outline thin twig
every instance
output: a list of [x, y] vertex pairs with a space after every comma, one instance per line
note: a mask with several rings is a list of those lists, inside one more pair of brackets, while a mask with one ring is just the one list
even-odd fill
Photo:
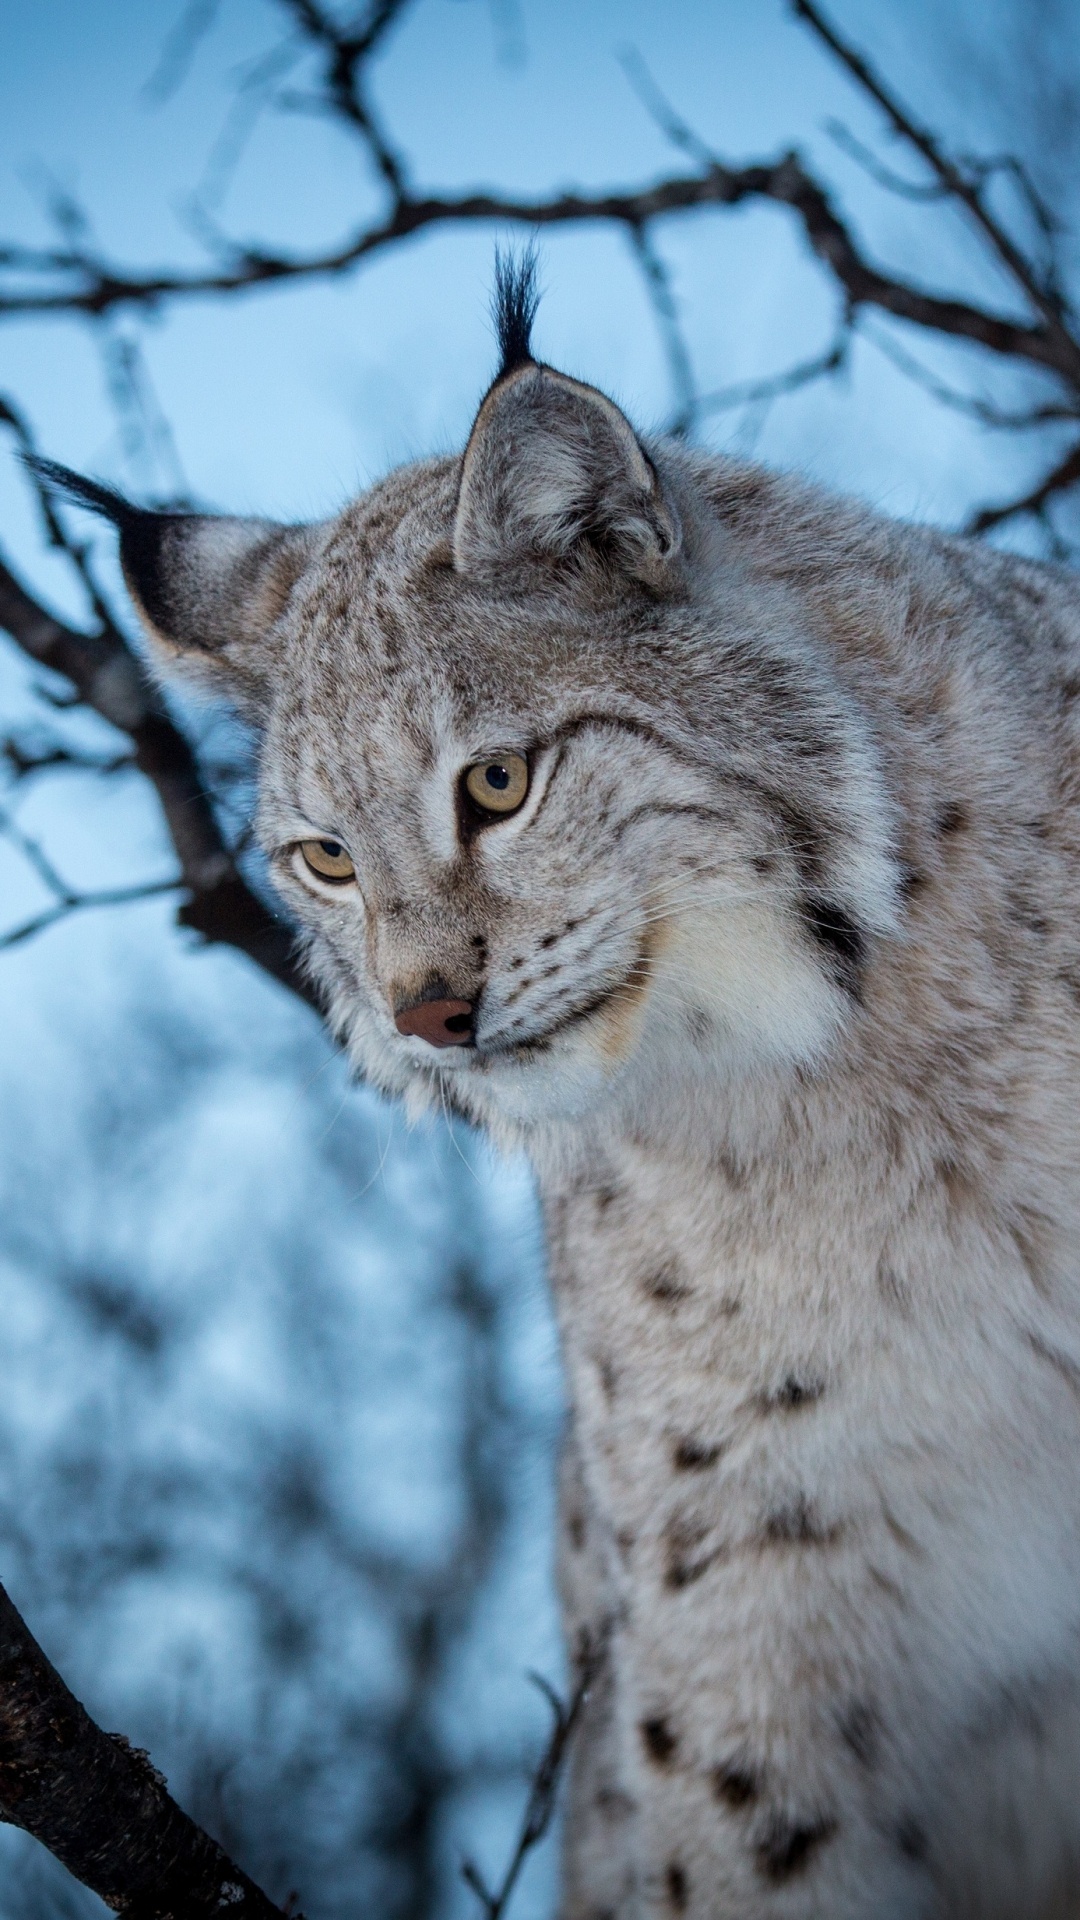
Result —
[[968, 534], [981, 535], [1013, 519], [1026, 515], [1033, 515], [1043, 519], [1048, 502], [1080, 484], [1080, 443], [1076, 443], [1067, 452], [1034, 487], [1015, 499], [978, 510], [968, 521], [965, 530]]
[[473, 1859], [464, 1860], [461, 1875], [484, 1907], [486, 1920], [503, 1920], [525, 1861], [547, 1832], [552, 1819], [571, 1738], [587, 1703], [597, 1673], [597, 1657], [586, 1654], [570, 1702], [565, 1705], [550, 1684], [538, 1674], [528, 1676], [545, 1696], [552, 1713], [551, 1734], [533, 1775], [528, 1799], [511, 1858], [496, 1889], [489, 1888]]
[[135, 762], [133, 753], [124, 752], [105, 758], [76, 752], [60, 745], [38, 752], [25, 746], [12, 735], [0, 740], [0, 754], [7, 764], [15, 781], [22, 782], [39, 773], [66, 769], [108, 776], [133, 767]]
[[1080, 393], [1074, 401], [1051, 402], [1023, 409], [998, 408], [995, 403], [953, 387], [941, 380], [883, 330], [876, 327], [872, 330], [865, 324], [860, 329], [861, 335], [908, 377], [944, 406], [967, 415], [995, 431], [1025, 431], [1080, 418]]
[[631, 241], [658, 323], [668, 362], [675, 399], [675, 408], [667, 429], [675, 438], [686, 438], [692, 433], [697, 413], [697, 399], [693, 371], [667, 266], [653, 245], [647, 227], [630, 228]]
[[883, 165], [873, 153], [859, 141], [843, 123], [830, 118], [826, 123], [826, 130], [837, 146], [851, 158], [878, 185], [897, 196], [922, 204], [938, 202], [948, 197], [949, 190], [941, 181], [923, 182], [911, 182]]
[[365, 70], [369, 59], [408, 4], [408, 0], [373, 0], [363, 25], [351, 32], [340, 27], [315, 0], [278, 0], [292, 16], [301, 33], [325, 55], [325, 82], [328, 100], [336, 114], [359, 134], [395, 204], [400, 204], [408, 197], [405, 165], [383, 131], [365, 89]]
[[1072, 337], [1064, 323], [1060, 298], [1056, 290], [1037, 275], [1028, 259], [988, 207], [981, 189], [983, 181], [970, 175], [948, 156], [938, 139], [911, 114], [857, 50], [844, 40], [813, 0], [791, 0], [795, 15], [806, 22], [862, 89], [879, 105], [896, 133], [920, 153], [944, 188], [965, 208], [1042, 319], [1062, 351], [1063, 359], [1073, 367], [1074, 377], [1080, 378], [1080, 345]]
[[189, 0], [179, 18], [166, 37], [155, 68], [143, 88], [143, 98], [149, 104], [160, 106], [166, 103], [183, 83], [200, 41], [211, 28], [220, 0]]
[[761, 404], [791, 393], [841, 369], [846, 363], [848, 352], [848, 333], [845, 328], [826, 351], [774, 375], [732, 385], [698, 397], [696, 407], [698, 414], [731, 410], [739, 406]]
[[182, 882], [171, 880], [77, 894], [67, 893], [52, 906], [0, 936], [0, 951], [8, 950], [47, 930], [70, 916], [85, 909], [106, 908], [128, 905], [177, 891], [182, 887]]

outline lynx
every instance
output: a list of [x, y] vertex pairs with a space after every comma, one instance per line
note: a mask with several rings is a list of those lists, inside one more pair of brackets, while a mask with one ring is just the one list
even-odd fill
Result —
[[162, 665], [235, 700], [261, 730], [259, 836], [334, 1024], [359, 1072], [416, 1111], [444, 1104], [532, 1156], [542, 1195], [572, 1409], [563, 1465], [560, 1571], [569, 1648], [597, 1670], [574, 1757], [563, 1869], [566, 1920], [1051, 1920], [1080, 1915], [1080, 589], [1067, 573], [876, 516], [797, 481], [638, 434], [610, 398], [534, 358], [532, 275], [503, 266], [496, 285], [502, 359], [462, 455], [404, 467], [317, 527], [147, 511], [59, 469], [53, 479], [117, 524], [126, 581]]

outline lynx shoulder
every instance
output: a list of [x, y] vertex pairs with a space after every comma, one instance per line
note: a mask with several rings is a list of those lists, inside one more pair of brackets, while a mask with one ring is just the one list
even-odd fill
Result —
[[793, 481], [640, 437], [609, 398], [533, 359], [528, 275], [500, 281], [503, 360], [462, 456], [401, 469], [321, 527], [146, 513], [87, 481], [61, 479], [118, 523], [126, 580], [164, 665], [237, 699], [262, 729], [259, 833], [341, 1037], [361, 1072], [415, 1109], [441, 1101], [531, 1153], [541, 1182], [573, 1410], [564, 1466], [562, 1577], [570, 1647], [602, 1662], [577, 1750], [566, 1846], [566, 1915], [849, 1920], [1048, 1920], [1080, 1911], [1080, 586], [1067, 574], [883, 520]]

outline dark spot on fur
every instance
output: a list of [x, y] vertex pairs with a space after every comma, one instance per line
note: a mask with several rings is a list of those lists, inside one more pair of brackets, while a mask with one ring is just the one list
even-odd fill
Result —
[[636, 1543], [636, 1536], [632, 1529], [622, 1528], [616, 1534], [616, 1541], [620, 1554], [624, 1561], [628, 1560]]
[[619, 1787], [604, 1783], [598, 1790], [595, 1796], [595, 1804], [609, 1818], [624, 1820], [636, 1811], [636, 1804], [632, 1797]]
[[755, 1802], [760, 1792], [760, 1784], [755, 1775], [744, 1765], [726, 1764], [715, 1768], [712, 1775], [713, 1790], [717, 1798], [733, 1809], [741, 1809]]
[[556, 933], [549, 933], [542, 938], [539, 943], [541, 948], [547, 950], [555, 946], [559, 937]]
[[1077, 676], [1071, 675], [1064, 679], [1061, 684], [1061, 696], [1063, 701], [1068, 704], [1080, 697], [1080, 680]]
[[821, 1381], [808, 1376], [801, 1379], [790, 1374], [777, 1391], [762, 1396], [761, 1404], [763, 1411], [793, 1411], [814, 1403], [824, 1394], [824, 1385]]
[[729, 1153], [723, 1150], [717, 1150], [713, 1163], [717, 1171], [732, 1188], [740, 1188], [746, 1183], [746, 1173], [741, 1164]]
[[684, 1911], [688, 1902], [688, 1885], [686, 1873], [682, 1867], [673, 1861], [667, 1867], [666, 1878], [668, 1897], [673, 1908], [680, 1913]]
[[770, 1545], [791, 1544], [822, 1546], [834, 1544], [841, 1537], [842, 1529], [839, 1525], [825, 1526], [805, 1495], [800, 1494], [790, 1502], [775, 1509], [767, 1516], [763, 1531], [763, 1540]]
[[691, 1008], [685, 1016], [685, 1026], [691, 1040], [702, 1046], [709, 1040], [712, 1033], [712, 1023], [707, 1013], [701, 1008]]
[[592, 1191], [594, 1200], [598, 1211], [603, 1214], [622, 1197], [622, 1190], [618, 1184], [608, 1182], [595, 1187]]
[[865, 955], [865, 942], [862, 933], [844, 910], [834, 903], [810, 900], [803, 903], [804, 920], [813, 938], [830, 959], [836, 983], [855, 998], [859, 995], [860, 977]]
[[609, 1402], [614, 1398], [618, 1377], [616, 1368], [609, 1356], [603, 1355], [597, 1357], [597, 1369], [605, 1397]]
[[855, 1699], [848, 1703], [837, 1715], [837, 1724], [841, 1737], [861, 1767], [868, 1770], [873, 1768], [878, 1757], [879, 1737], [879, 1728], [877, 1716], [874, 1710], [866, 1701]]
[[968, 824], [968, 816], [963, 806], [956, 802], [949, 802], [940, 809], [935, 822], [935, 830], [940, 837], [950, 836], [964, 830]]
[[774, 870], [775, 861], [772, 855], [757, 855], [752, 857], [751, 864], [755, 872], [762, 876], [766, 876]]
[[668, 1528], [666, 1537], [668, 1553], [665, 1575], [665, 1585], [673, 1591], [680, 1590], [700, 1578], [722, 1555], [723, 1549], [716, 1548], [695, 1558], [696, 1550], [702, 1546], [708, 1536], [705, 1527], [684, 1522], [675, 1522]]
[[673, 1451], [673, 1463], [677, 1469], [688, 1471], [700, 1470], [713, 1465], [720, 1457], [722, 1449], [719, 1444], [708, 1444], [688, 1438], [682, 1438], [676, 1444]]
[[824, 868], [825, 844], [819, 829], [801, 810], [771, 794], [771, 799], [779, 814], [788, 837], [796, 868], [804, 884], [814, 886], [819, 883]]
[[894, 1832], [897, 1848], [903, 1857], [914, 1862], [921, 1862], [926, 1859], [928, 1851], [928, 1840], [924, 1828], [915, 1816], [909, 1814], [901, 1817]]
[[666, 1765], [674, 1755], [678, 1744], [677, 1737], [671, 1730], [667, 1721], [661, 1717], [642, 1721], [640, 1730], [646, 1750], [650, 1758], [659, 1765]]
[[586, 1524], [584, 1516], [580, 1511], [575, 1509], [568, 1517], [567, 1530], [571, 1544], [576, 1551], [581, 1551], [584, 1546], [586, 1537]]
[[515, 956], [510, 960], [508, 964], [511, 969], [518, 969], [524, 965], [524, 956]]
[[1021, 888], [1011, 888], [1007, 895], [1007, 910], [1009, 919], [1016, 925], [1040, 937], [1044, 937], [1049, 931], [1049, 922], [1039, 912]]
[[903, 898], [909, 900], [913, 898], [926, 886], [928, 878], [927, 874], [913, 865], [905, 862], [901, 867], [900, 880], [900, 891]]
[[680, 1278], [678, 1265], [672, 1260], [642, 1279], [642, 1286], [648, 1296], [667, 1305], [674, 1304], [688, 1297], [691, 1291]]
[[782, 1814], [774, 1814], [767, 1830], [756, 1849], [756, 1860], [759, 1871], [773, 1882], [784, 1881], [807, 1867], [814, 1852], [836, 1832], [836, 1821], [827, 1819], [819, 1820], [811, 1824], [797, 1824]]

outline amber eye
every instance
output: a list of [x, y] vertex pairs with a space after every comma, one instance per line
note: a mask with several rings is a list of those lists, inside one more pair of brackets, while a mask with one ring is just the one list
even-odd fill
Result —
[[355, 879], [355, 870], [352, 860], [341, 843], [333, 838], [307, 840], [299, 843], [299, 849], [306, 866], [322, 880], [331, 884], [342, 885]]
[[529, 773], [527, 762], [521, 755], [508, 752], [476, 763], [466, 770], [465, 785], [468, 795], [479, 808], [493, 814], [510, 814], [522, 805], [528, 791]]

